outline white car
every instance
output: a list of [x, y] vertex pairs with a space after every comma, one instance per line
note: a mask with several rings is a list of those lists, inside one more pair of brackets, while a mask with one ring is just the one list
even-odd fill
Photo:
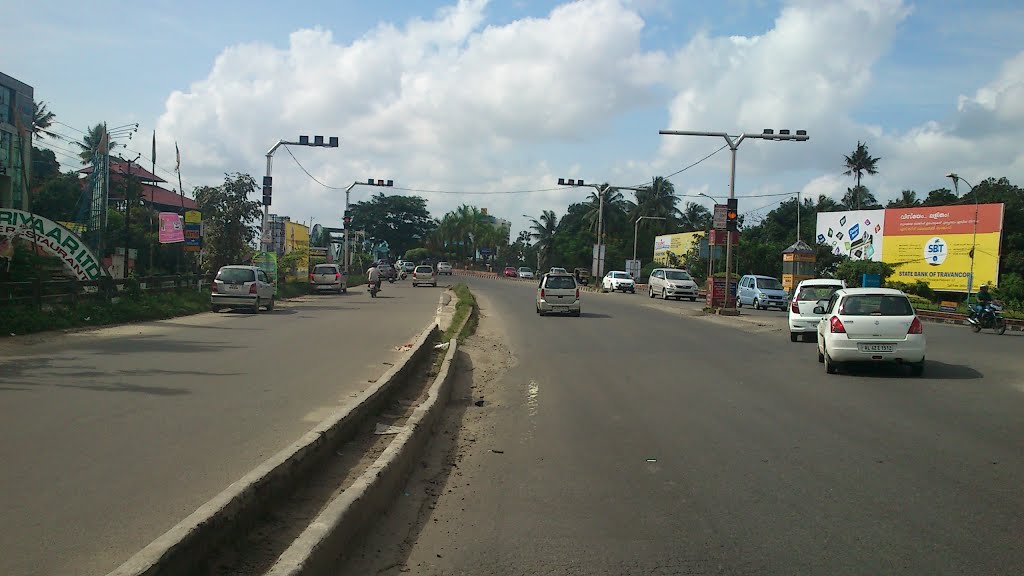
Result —
[[833, 279], [810, 279], [799, 282], [795, 290], [790, 305], [788, 320], [791, 338], [791, 342], [796, 342], [803, 338], [807, 338], [817, 333], [818, 325], [822, 316], [814, 313], [814, 307], [826, 304], [835, 291], [846, 287], [845, 281]]
[[580, 290], [573, 276], [566, 274], [548, 274], [544, 275], [537, 289], [536, 300], [536, 312], [542, 316], [552, 312], [567, 313], [573, 316], [581, 316]]
[[437, 278], [433, 267], [429, 265], [421, 265], [415, 267], [412, 277], [412, 286], [415, 287], [421, 284], [429, 284], [435, 288], [437, 285]]
[[549, 274], [568, 274], [568, 273], [565, 268], [559, 267], [553, 267], [549, 269]]
[[520, 267], [517, 272], [519, 278], [528, 279], [534, 279], [534, 273], [530, 268], [526, 267]]
[[693, 302], [698, 298], [698, 288], [696, 283], [690, 275], [684, 270], [668, 268], [659, 268], [652, 271], [648, 281], [649, 297], [653, 298], [659, 296], [663, 299], [675, 298], [680, 301], [684, 297]]
[[269, 311], [274, 309], [276, 288], [264, 270], [252, 265], [229, 265], [220, 268], [211, 286], [211, 310], [216, 313], [225, 308], [246, 308], [257, 314], [262, 306]]
[[452, 266], [447, 261], [441, 261], [437, 263], [436, 271], [438, 275], [452, 275]]
[[825, 364], [826, 373], [833, 374], [846, 363], [893, 363], [909, 366], [912, 376], [923, 375], [927, 343], [922, 324], [907, 296], [899, 290], [880, 288], [850, 288], [835, 291], [826, 305], [817, 305], [813, 312], [824, 315], [818, 326], [818, 361]]
[[602, 280], [602, 292], [611, 292], [618, 291], [635, 293], [635, 282], [628, 272], [620, 271], [610, 271]]

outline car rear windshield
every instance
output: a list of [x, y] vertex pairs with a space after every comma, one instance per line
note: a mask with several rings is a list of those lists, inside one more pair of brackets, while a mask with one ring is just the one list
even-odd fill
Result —
[[433, 272], [433, 268], [429, 266], [420, 266], [415, 269], [415, 273], [420, 274], [429, 274]]
[[575, 289], [576, 285], [573, 278], [568, 276], [549, 276], [546, 283], [546, 288], [551, 289]]
[[337, 270], [334, 266], [316, 266], [314, 269], [314, 274], [336, 274]]
[[631, 279], [631, 276], [629, 274], [621, 272], [614, 272], [613, 274], [612, 272], [612, 277], [616, 279]]
[[222, 269], [218, 272], [217, 279], [227, 283], [236, 283], [251, 282], [255, 281], [255, 274], [253, 270], [241, 268], [228, 268], [226, 269]]
[[805, 286], [800, 288], [796, 299], [803, 302], [825, 300], [831, 298], [832, 294], [842, 286], [837, 285], [818, 285], [814, 286]]
[[783, 290], [783, 286], [779, 280], [772, 278], [759, 278], [756, 280], [758, 289]]
[[847, 316], [911, 316], [915, 314], [909, 299], [902, 295], [881, 295], [867, 294], [865, 295], [852, 295], [845, 298], [840, 307], [840, 314]]
[[520, 267], [519, 272], [529, 273], [532, 273], [532, 270], [528, 268], [521, 268]]
[[666, 278], [670, 280], [674, 280], [685, 281], [692, 280], [692, 277], [687, 273], [683, 271], [670, 271], [665, 271]]

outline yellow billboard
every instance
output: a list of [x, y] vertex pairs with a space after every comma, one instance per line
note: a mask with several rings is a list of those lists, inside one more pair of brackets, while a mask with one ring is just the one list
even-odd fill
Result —
[[669, 255], [671, 254], [681, 260], [704, 236], [705, 232], [686, 232], [655, 237], [654, 250], [654, 262], [660, 264], [665, 265], [669, 265]]

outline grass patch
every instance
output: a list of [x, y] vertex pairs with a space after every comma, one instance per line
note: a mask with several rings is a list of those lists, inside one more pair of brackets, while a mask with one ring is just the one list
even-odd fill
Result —
[[[474, 333], [477, 325], [476, 304], [476, 300], [466, 284], [460, 283], [452, 287], [457, 297], [456, 307], [451, 324], [444, 334], [442, 340], [446, 342], [456, 337], [461, 344], [467, 337]], [[466, 321], [465, 326], [462, 326], [463, 321]]]
[[116, 303], [82, 303], [75, 305], [57, 306], [40, 311], [30, 306], [17, 305], [0, 308], [0, 324], [3, 328], [2, 336], [93, 326], [99, 326], [149, 320], [163, 319], [210, 311], [210, 292], [181, 291], [144, 294], [132, 298], [123, 297]]

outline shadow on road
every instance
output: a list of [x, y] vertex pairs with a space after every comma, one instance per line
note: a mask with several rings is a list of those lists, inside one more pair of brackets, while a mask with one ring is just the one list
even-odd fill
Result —
[[[926, 360], [925, 370], [922, 379], [927, 380], [968, 380], [984, 378], [984, 375], [973, 368], [964, 365], [950, 364], [938, 361]], [[883, 378], [908, 378], [908, 368], [899, 366], [878, 364], [846, 365], [843, 370], [850, 375]]]
[[605, 319], [612, 318], [612, 316], [606, 314], [586, 312], [582, 312], [581, 315], [582, 318], [588, 318]]

